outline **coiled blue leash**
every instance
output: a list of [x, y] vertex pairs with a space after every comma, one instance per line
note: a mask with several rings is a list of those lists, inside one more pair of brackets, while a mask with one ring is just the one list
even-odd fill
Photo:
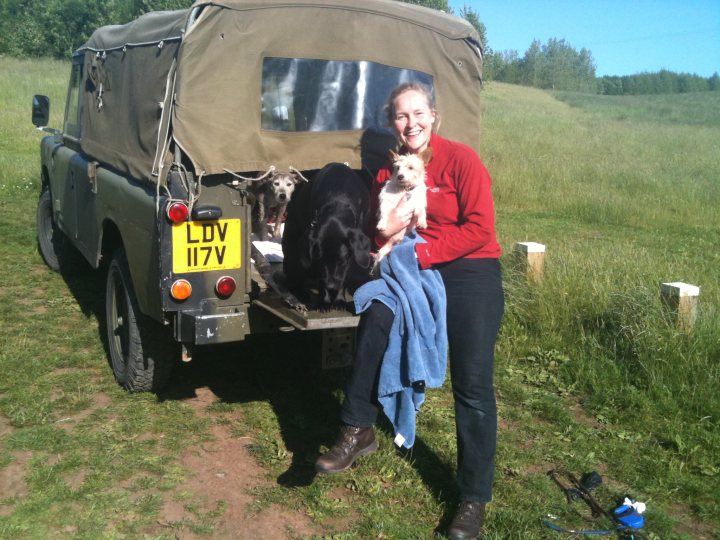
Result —
[[[589, 491], [601, 483], [603, 479], [596, 473], [585, 474], [581, 482], [566, 470], [550, 470], [547, 475], [564, 491], [569, 503], [577, 499], [583, 499], [592, 510], [594, 518], [604, 515], [617, 525], [611, 529], [595, 530], [575, 530], [562, 527], [546, 519], [542, 522], [549, 528], [558, 532], [580, 535], [605, 535], [615, 533], [622, 534], [624, 538], [635, 540], [645, 537], [637, 531], [644, 526], [644, 519], [641, 514], [645, 507], [638, 512], [635, 507], [635, 500], [627, 499], [610, 513], [602, 508], [592, 496]], [[573, 487], [566, 486], [558, 476], [564, 476], [571, 481]], [[555, 519], [554, 516], [547, 515], [551, 519]]]
[[606, 535], [614, 533], [624, 533], [626, 538], [630, 540], [636, 540], [634, 539], [644, 538], [644, 536], [639, 534], [631, 527], [623, 525], [619, 525], [615, 528], [602, 530], [577, 530], [564, 528], [546, 519], [542, 523], [554, 531], [559, 532], [580, 535]]

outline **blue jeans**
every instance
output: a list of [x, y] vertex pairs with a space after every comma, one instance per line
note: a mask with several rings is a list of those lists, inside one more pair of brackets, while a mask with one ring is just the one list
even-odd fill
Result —
[[[496, 448], [497, 416], [493, 379], [495, 343], [504, 311], [504, 296], [499, 261], [495, 259], [460, 259], [438, 266], [445, 285], [447, 298], [447, 324], [450, 360], [450, 370], [454, 399], [458, 457], [458, 483], [462, 500], [485, 502], [491, 501]], [[390, 309], [375, 301], [363, 314], [358, 328], [356, 357], [346, 389], [346, 393], [341, 412], [341, 419], [344, 423], [360, 427], [369, 427], [376, 422], [379, 409], [377, 398], [377, 383], [381, 364], [394, 316]]]

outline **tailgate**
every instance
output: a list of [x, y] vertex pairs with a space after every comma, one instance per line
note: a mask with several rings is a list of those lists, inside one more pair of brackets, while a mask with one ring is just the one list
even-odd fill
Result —
[[[260, 291], [253, 301], [253, 304], [267, 311], [296, 328], [302, 330], [315, 330], [345, 328], [355, 328], [359, 322], [359, 316], [355, 315], [350, 309], [336, 309], [328, 311], [310, 310], [304, 310], [296, 298], [275, 279], [276, 274], [282, 271], [282, 262], [270, 262], [273, 258], [267, 257], [258, 248], [259, 243], [254, 241], [251, 249], [253, 262], [252, 273], [252, 280], [258, 284]], [[352, 307], [352, 299], [346, 296], [345, 301], [348, 306]]]
[[356, 327], [360, 318], [348, 310], [335, 310], [322, 312], [317, 310], [307, 311], [302, 311], [288, 305], [276, 292], [269, 290], [260, 294], [253, 304], [266, 310], [298, 329], [305, 330], [314, 330]]

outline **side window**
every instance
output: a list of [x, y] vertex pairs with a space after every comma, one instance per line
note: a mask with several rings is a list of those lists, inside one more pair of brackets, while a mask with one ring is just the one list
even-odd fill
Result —
[[432, 91], [433, 81], [431, 75], [408, 69], [402, 69], [368, 61], [346, 61], [269, 57], [263, 59], [261, 127], [266, 130], [295, 132], [357, 130], [387, 127], [383, 107], [392, 89], [399, 84], [414, 81], [426, 84]]
[[63, 130], [65, 135], [69, 136], [76, 139], [80, 139], [81, 132], [80, 125], [80, 109], [79, 105], [80, 91], [80, 86], [82, 79], [82, 73], [83, 63], [73, 63], [71, 71], [66, 107], [65, 120]]

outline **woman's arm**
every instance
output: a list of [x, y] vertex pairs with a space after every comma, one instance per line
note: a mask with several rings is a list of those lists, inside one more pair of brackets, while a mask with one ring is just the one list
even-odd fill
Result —
[[[449, 171], [452, 176], [456, 193], [457, 209], [457, 223], [439, 226], [435, 236], [426, 235], [427, 243], [415, 245], [421, 268], [428, 268], [434, 264], [452, 261], [485, 248], [499, 256], [499, 249], [495, 235], [495, 215], [491, 189], [491, 178], [487, 170], [473, 150], [465, 146], [459, 146], [452, 158], [452, 164]], [[442, 212], [443, 208], [435, 208], [433, 212]]]

